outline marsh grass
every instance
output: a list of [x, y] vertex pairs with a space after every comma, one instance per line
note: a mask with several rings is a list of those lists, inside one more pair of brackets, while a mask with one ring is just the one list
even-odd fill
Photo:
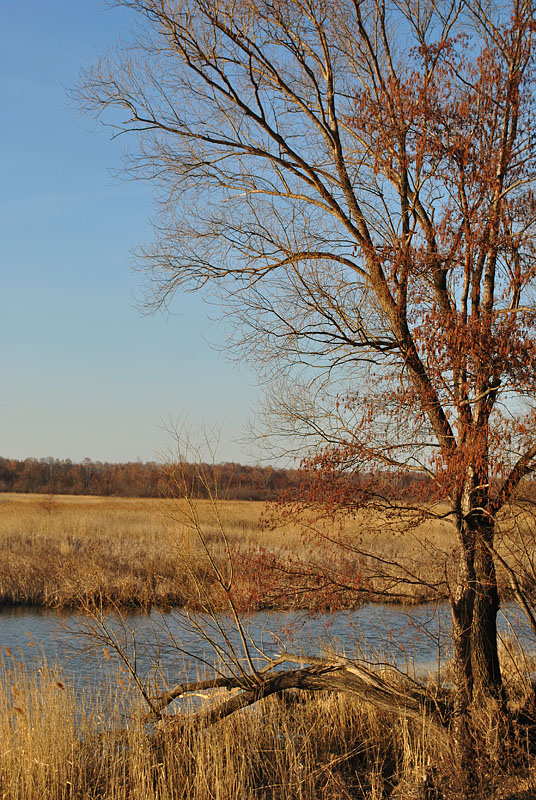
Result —
[[[380, 718], [374, 711], [337, 694], [311, 697], [269, 698], [252, 711], [237, 715], [204, 731], [187, 725], [178, 731], [173, 725], [164, 725], [156, 735], [146, 731], [138, 705], [118, 707], [111, 690], [81, 710], [74, 693], [53, 670], [43, 669], [32, 678], [20, 666], [5, 667], [0, 689], [0, 797], [4, 800], [87, 798], [138, 800], [145, 798], [193, 800], [270, 799], [312, 800], [316, 798], [384, 797], [404, 777], [411, 781], [422, 766], [423, 752], [431, 753], [426, 726], [411, 730], [393, 718]], [[106, 718], [109, 726], [104, 730], [102, 719]]]
[[[206, 729], [182, 719], [179, 727], [172, 720], [149, 728], [136, 696], [119, 699], [114, 685], [83, 703], [58, 671], [43, 666], [38, 673], [28, 674], [21, 663], [8, 659], [0, 671], [0, 800], [270, 800], [386, 800], [462, 800], [449, 736], [439, 738], [425, 718], [413, 724], [393, 713], [382, 712], [347, 695], [294, 693], [267, 699]], [[536, 771], [528, 731], [517, 732], [506, 751], [495, 715], [484, 711], [476, 722], [484, 732], [475, 769], [477, 788], [471, 800], [524, 800], [536, 796]]]
[[[198, 537], [185, 524], [180, 501], [147, 499], [0, 494], [0, 605], [22, 605], [58, 608], [86, 608], [92, 605], [124, 607], [179, 606], [195, 609], [201, 607], [197, 587], [202, 582], [206, 600], [216, 609], [221, 599], [211, 564], [199, 549]], [[217, 505], [201, 500], [194, 503], [207, 545], [216, 562], [225, 563], [227, 543], [231, 549], [235, 571], [233, 591], [238, 606], [249, 610], [320, 607], [326, 600], [316, 589], [318, 576], [341, 577], [342, 591], [334, 603], [357, 605], [369, 596], [412, 603], [434, 599], [449, 571], [455, 546], [453, 529], [446, 520], [416, 521], [415, 515], [384, 515], [366, 510], [308, 528], [295, 518], [272, 528], [259, 523], [267, 508], [262, 502], [218, 500]], [[360, 594], [345, 591], [344, 584], [360, 575], [366, 590]], [[387, 574], [378, 569], [378, 564], [366, 553], [380, 554], [384, 564], [390, 564]], [[530, 558], [533, 549], [528, 544], [517, 560]], [[339, 548], [340, 541], [350, 544], [350, 548]], [[220, 522], [226, 531], [224, 542]]]
[[[0, 495], [0, 604], [84, 608], [93, 603], [106, 605], [147, 607], [155, 604], [165, 607], [176, 605], [185, 606], [195, 603], [195, 592], [185, 565], [184, 537], [179, 534], [172, 501], [113, 498], [56, 497], [52, 499], [36, 495], [5, 495]], [[261, 503], [221, 504], [228, 517], [228, 536], [246, 542], [256, 535]], [[209, 504], [201, 502], [200, 506], [206, 517], [208, 535], [212, 536]], [[207, 582], [213, 578], [207, 573]]]
[[[121, 678], [84, 702], [61, 673], [44, 665], [38, 672], [28, 673], [21, 662], [9, 657], [0, 670], [0, 800], [269, 800], [441, 800], [465, 800], [449, 735], [439, 736], [425, 717], [415, 723], [344, 694], [291, 692], [269, 698], [210, 727], [201, 728], [185, 718], [150, 727], [137, 697], [121, 688]], [[4, 603], [89, 607], [92, 602], [122, 605], [192, 605], [196, 587], [185, 565], [197, 562], [196, 575], [204, 573], [203, 556], [189, 540], [180, 507], [172, 501], [0, 495], [0, 595]], [[536, 795], [536, 738], [529, 717], [535, 700], [529, 672], [535, 667], [522, 658], [515, 641], [507, 642], [501, 653], [514, 723], [507, 730], [496, 707], [480, 710], [473, 720], [477, 734], [474, 800], [528, 800]], [[217, 510], [208, 503], [196, 503], [204, 535], [216, 559], [225, 557], [218, 514], [234, 554], [245, 554], [236, 578], [247, 597], [259, 579], [258, 563], [250, 555], [272, 553], [282, 560], [319, 557], [296, 523], [271, 531], [258, 526], [262, 503], [219, 502]], [[343, 531], [365, 547], [374, 546], [394, 561], [406, 560], [431, 574], [438, 552], [448, 555], [454, 545], [446, 523], [407, 527], [405, 521], [359, 516], [342, 521]], [[209, 588], [213, 576], [208, 568], [203, 578]], [[430, 680], [430, 694], [438, 689]]]

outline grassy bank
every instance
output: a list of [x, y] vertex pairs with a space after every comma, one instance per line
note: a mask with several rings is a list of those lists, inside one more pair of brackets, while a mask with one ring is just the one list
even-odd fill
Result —
[[[199, 600], [195, 581], [201, 578], [205, 591], [210, 594], [214, 576], [194, 533], [184, 521], [183, 510], [174, 500], [164, 500], [4, 494], [0, 496], [0, 603], [4, 605], [30, 605], [55, 608], [82, 607], [93, 602], [123, 606], [178, 605], [195, 608]], [[276, 530], [260, 530], [259, 519], [265, 507], [261, 502], [221, 501], [218, 508], [235, 564], [234, 592], [238, 603], [253, 608], [267, 605], [278, 608], [308, 605], [315, 599], [308, 592], [295, 592], [295, 571], [301, 569], [300, 585], [304, 582], [303, 566], [309, 563], [321, 568], [335, 553], [333, 546], [305, 540], [300, 525], [290, 522]], [[392, 529], [384, 530], [378, 521], [349, 519], [346, 526], [363, 544], [363, 537], [371, 539], [371, 545], [393, 558], [405, 557], [430, 574], [433, 563], [430, 557], [423, 561], [423, 547], [416, 548], [414, 537], [399, 536]], [[217, 562], [226, 568], [226, 547], [210, 502], [198, 501], [196, 508], [207, 546]], [[443, 529], [439, 526], [437, 531], [427, 530], [425, 539], [448, 548]], [[346, 554], [340, 570], [357, 571], [357, 557]], [[425, 587], [408, 590], [408, 600], [417, 592], [426, 595]], [[213, 600], [216, 605], [220, 602], [218, 589], [214, 585]], [[280, 565], [290, 565], [289, 570], [272, 568], [274, 560]]]
[[[200, 607], [199, 580], [209, 601], [216, 607], [223, 601], [207, 552], [224, 571], [228, 570], [227, 544], [234, 564], [233, 593], [237, 604], [245, 608], [315, 608], [325, 603], [356, 605], [377, 593], [385, 599], [414, 602], [432, 599], [452, 566], [451, 555], [455, 546], [452, 527], [444, 520], [417, 522], [409, 515], [392, 517], [369, 511], [312, 529], [301, 521], [291, 520], [273, 530], [258, 525], [266, 506], [261, 502], [227, 501], [218, 502], [219, 521], [209, 501], [196, 502], [197, 525], [203, 532], [206, 553], [179, 502], [167, 500], [0, 494], [0, 605], [28, 605], [56, 608], [82, 608], [90, 604], [146, 607], [150, 605]], [[531, 562], [532, 547], [520, 548], [514, 553], [518, 561]], [[381, 555], [381, 565], [365, 555], [368, 551]], [[337, 546], [341, 540], [351, 547]], [[355, 593], [346, 588], [355, 584]]]
[[[56, 608], [83, 607], [94, 602], [110, 605], [143, 607], [153, 604], [166, 606], [195, 604], [195, 587], [185, 565], [185, 559], [190, 560], [190, 547], [185, 541], [181, 526], [174, 518], [177, 509], [172, 501], [145, 499], [104, 498], [0, 494], [0, 605], [28, 605]], [[257, 536], [261, 503], [231, 502], [221, 504], [229, 537], [245, 546]], [[214, 523], [210, 518], [209, 504], [201, 502], [209, 537]]]
[[[457, 770], [448, 736], [438, 738], [425, 719], [414, 724], [339, 694], [275, 696], [260, 702], [254, 711], [239, 713], [205, 730], [184, 723], [179, 732], [173, 725], [162, 726], [156, 734], [142, 723], [142, 711], [129, 696], [120, 701], [112, 688], [99, 700], [81, 707], [73, 692], [56, 672], [44, 669], [32, 679], [21, 667], [10, 664], [3, 672], [0, 687], [0, 796], [4, 800], [150, 800], [353, 800], [459, 798]], [[497, 726], [497, 718], [492, 713], [475, 722], [485, 732], [474, 766], [476, 785], [474, 800], [526, 800], [536, 796], [536, 765], [528, 729], [515, 730], [507, 747]], [[519, 704], [524, 698], [518, 684], [510, 686], [513, 702]]]

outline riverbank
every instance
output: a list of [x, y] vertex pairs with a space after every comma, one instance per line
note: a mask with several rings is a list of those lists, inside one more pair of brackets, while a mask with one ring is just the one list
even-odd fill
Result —
[[[257, 610], [353, 608], [370, 601], [409, 603], [425, 602], [445, 595], [445, 578], [453, 568], [452, 555], [455, 545], [453, 530], [446, 520], [419, 521], [413, 514], [393, 516], [367, 511], [323, 524], [293, 520], [272, 528], [260, 523], [267, 505], [252, 501], [219, 501], [215, 508], [209, 501], [197, 501], [194, 508], [173, 500], [0, 494], [0, 605], [82, 609], [94, 606], [146, 609], [150, 607], [227, 610], [227, 597], [220, 584], [215, 566], [231, 580], [231, 594], [238, 609]], [[378, 562], [369, 553], [381, 556]]]
[[[0, 677], [0, 794], [3, 800], [68, 799], [107, 800], [272, 800], [366, 800], [424, 798], [467, 799], [458, 789], [460, 777], [452, 757], [452, 742], [447, 731], [438, 734], [427, 718], [411, 722], [394, 712], [380, 711], [347, 695], [332, 693], [293, 693], [260, 701], [253, 712], [235, 714], [210, 728], [200, 727], [181, 715], [180, 727], [170, 720], [150, 729], [144, 721], [146, 711], [121, 679], [122, 688], [114, 683], [91, 703], [82, 703], [61, 673], [45, 668], [32, 678], [15, 661], [7, 662]], [[478, 744], [474, 765], [474, 800], [524, 800], [536, 796], [536, 764], [532, 748], [531, 729], [516, 723], [507, 742], [492, 708], [473, 721], [484, 734]], [[511, 705], [519, 708], [525, 700], [526, 686], [516, 671], [510, 670], [508, 688]]]

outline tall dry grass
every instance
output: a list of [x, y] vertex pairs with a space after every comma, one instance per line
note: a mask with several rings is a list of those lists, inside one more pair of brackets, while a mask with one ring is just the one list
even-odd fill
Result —
[[[214, 581], [213, 571], [196, 550], [195, 535], [189, 540], [190, 531], [185, 526], [180, 504], [173, 500], [106, 498], [0, 494], [0, 604], [83, 608], [93, 603], [108, 605], [146, 607], [151, 605], [196, 607], [196, 580], [202, 580], [205, 596]], [[217, 511], [209, 501], [197, 501], [196, 508], [207, 544], [217, 561], [225, 561], [226, 549], [219, 526], [221, 521], [236, 562], [235, 591], [240, 605], [251, 607], [289, 607], [311, 603], [311, 597], [294, 593], [294, 568], [267, 573], [268, 563], [290, 564], [294, 561], [316, 563], [322, 560], [317, 541], [305, 541], [299, 524], [291, 521], [276, 530], [260, 529], [259, 520], [265, 507], [263, 503], [240, 501], [218, 501]], [[376, 546], [396, 559], [400, 554], [403, 538], [383, 531], [378, 524], [348, 519], [347, 526], [353, 526], [361, 540], [376, 538]], [[407, 556], [414, 562], [417, 557], [406, 543]], [[218, 589], [214, 586], [213, 604], [218, 605]]]
[[[34, 495], [0, 495], [0, 604], [54, 607], [83, 607], [93, 602], [122, 606], [187, 605], [194, 595], [188, 574], [184, 569], [184, 554], [173, 517], [173, 501], [116, 498], [46, 497]], [[228, 525], [229, 535], [245, 542], [256, 533], [261, 504], [239, 503], [234, 506]]]
[[[409, 723], [395, 714], [378, 713], [373, 707], [339, 694], [274, 696], [205, 730], [183, 719], [180, 727], [172, 723], [149, 729], [135, 698], [121, 702], [114, 695], [115, 687], [83, 704], [57, 672], [44, 667], [39, 674], [28, 675], [22, 666], [12, 662], [3, 667], [0, 683], [0, 799], [5, 800], [232, 800], [386, 800], [460, 800], [459, 779], [448, 736], [439, 738], [424, 717], [420, 723]], [[524, 800], [536, 796], [536, 763], [527, 731], [511, 737], [508, 749], [500, 739], [493, 713], [477, 721], [486, 734], [474, 765], [475, 789], [470, 800]]]
[[[152, 605], [200, 607], [195, 583], [201, 580], [206, 595], [216, 608], [221, 600], [211, 564], [199, 550], [199, 536], [187, 525], [181, 501], [169, 500], [2, 494], [0, 498], [0, 604], [84, 608], [91, 604], [147, 607]], [[235, 568], [233, 592], [238, 606], [245, 608], [311, 608], [327, 601], [316, 588], [321, 583], [334, 591], [328, 602], [354, 604], [375, 596], [409, 603], [430, 600], [445, 591], [444, 579], [456, 567], [452, 556], [456, 545], [453, 528], [446, 519], [420, 521], [413, 513], [393, 515], [367, 510], [322, 522], [304, 524], [304, 519], [289, 519], [273, 529], [259, 523], [267, 507], [261, 502], [239, 501], [195, 501], [195, 512], [207, 546], [217, 563], [226, 564], [228, 544], [232, 552]], [[510, 559], [515, 557], [516, 569], [525, 575], [523, 563], [530, 566], [533, 551], [531, 521], [517, 519], [515, 533], [525, 543], [512, 554], [511, 524], [504, 539], [503, 553]], [[358, 575], [362, 583], [361, 592], [347, 590]], [[536, 568], [526, 570], [527, 581], [536, 581]]]

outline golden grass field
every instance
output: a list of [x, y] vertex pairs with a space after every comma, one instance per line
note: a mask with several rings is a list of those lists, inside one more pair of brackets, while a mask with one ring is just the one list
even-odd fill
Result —
[[[180, 728], [170, 725], [147, 726], [138, 695], [126, 689], [124, 676], [97, 697], [82, 703], [61, 673], [44, 665], [38, 673], [28, 674], [23, 665], [5, 653], [0, 670], [0, 800], [327, 800], [469, 800], [461, 790], [449, 732], [439, 737], [425, 717], [416, 722], [338, 693], [275, 695], [206, 729], [184, 719]], [[222, 592], [215, 577], [215, 566], [227, 578], [230, 562], [236, 566], [232, 581], [236, 596], [259, 603], [272, 594], [271, 604], [308, 604], [310, 595], [292, 596], [292, 587], [306, 580], [305, 565], [314, 561], [317, 572], [326, 577], [362, 569], [364, 583], [406, 594], [409, 601], [426, 596], [434, 580], [440, 580], [455, 545], [452, 529], [446, 521], [411, 522], [409, 513], [396, 517], [368, 511], [314, 528], [302, 517], [271, 531], [258, 524], [266, 506], [255, 502], [221, 501], [215, 508], [206, 500], [189, 505], [171, 500], [0, 495], [0, 595], [2, 603], [84, 608], [99, 604], [150, 606], [155, 603], [195, 606], [201, 584], [214, 609]], [[475, 791], [470, 800], [529, 800], [536, 797], [536, 743], [531, 728], [521, 726], [506, 737], [494, 707], [480, 712], [472, 721], [481, 734], [475, 759]], [[505, 680], [511, 709], [523, 707], [531, 689], [527, 662], [503, 651]], [[357, 559], [357, 549], [380, 554], [383, 572], [373, 560]], [[510, 533], [530, 531], [526, 518], [508, 524]], [[333, 539], [354, 545], [331, 564], [331, 553], [343, 550]], [[261, 569], [273, 557], [278, 558], [279, 570]], [[416, 584], [400, 582], [414, 573]], [[437, 691], [430, 678], [429, 693]]]
[[[426, 767], [423, 755], [432, 753], [439, 762], [449, 757], [432, 741], [426, 726], [410, 728], [393, 717], [381, 717], [372, 710], [339, 695], [321, 696], [291, 706], [275, 697], [261, 703], [254, 713], [237, 715], [214, 727], [200, 731], [186, 725], [178, 736], [172, 726], [155, 737], [147, 734], [142, 722], [142, 711], [133, 700], [123, 705], [106, 693], [92, 708], [81, 709], [72, 691], [52, 669], [33, 679], [17, 668], [7, 669], [0, 684], [0, 794], [1, 800], [64, 800], [68, 798], [100, 798], [104, 800], [270, 800], [308, 800], [365, 797], [378, 800], [399, 783], [413, 781]], [[114, 732], [103, 733], [102, 719], [105, 711]]]
[[[93, 601], [122, 606], [156, 604], [166, 605], [187, 604], [191, 587], [185, 570], [182, 525], [171, 518], [177, 510], [173, 501], [157, 500], [68, 496], [50, 497], [39, 495], [0, 494], [0, 603], [33, 605], [49, 607], [81, 607]], [[222, 503], [220, 509], [227, 517], [226, 526], [230, 538], [246, 541], [255, 536], [261, 504], [245, 503]], [[208, 504], [201, 503], [201, 512], [208, 516]], [[207, 536], [211, 535], [211, 522], [207, 522]]]
[[[270, 508], [261, 502], [224, 500], [216, 502], [146, 499], [0, 494], [0, 604], [83, 608], [90, 604], [146, 607], [151, 605], [203, 607], [200, 589], [213, 608], [224, 602], [213, 567], [217, 565], [225, 577], [233, 564], [232, 591], [235, 602], [242, 609], [352, 606], [371, 599], [417, 603], [446, 595], [445, 581], [456, 567], [452, 557], [456, 545], [453, 526], [445, 519], [419, 520], [415, 514], [361, 510], [356, 516], [344, 515], [337, 521], [312, 522], [302, 515], [269, 529], [258, 521], [270, 514]], [[502, 526], [509, 532], [500, 547], [527, 583], [532, 581], [533, 523], [517, 519]]]
[[[234, 592], [239, 601], [253, 608], [271, 604], [277, 607], [312, 604], [317, 573], [328, 575], [331, 580], [339, 574], [348, 581], [360, 571], [367, 574], [376, 588], [385, 586], [408, 600], [425, 599], [432, 595], [426, 586], [398, 584], [396, 579], [377, 574], [376, 565], [329, 540], [349, 537], [356, 547], [381, 553], [383, 559], [394, 562], [403, 561], [412, 575], [425, 574], [428, 582], [439, 552], [450, 552], [454, 543], [447, 523], [424, 523], [417, 531], [403, 532], [401, 524], [364, 516], [344, 519], [340, 530], [330, 522], [314, 532], [292, 520], [272, 531], [258, 524], [266, 504], [248, 501], [218, 501], [216, 508], [208, 501], [198, 501], [190, 508], [175, 500], [1, 494], [0, 499], [0, 604], [54, 607], [82, 607], [93, 602], [123, 606], [171, 605], [196, 606], [196, 582], [200, 575], [206, 591], [215, 580], [206, 553], [210, 553], [225, 572], [228, 568], [227, 541], [231, 549], [234, 566]], [[273, 559], [289, 569], [270, 570]]]

